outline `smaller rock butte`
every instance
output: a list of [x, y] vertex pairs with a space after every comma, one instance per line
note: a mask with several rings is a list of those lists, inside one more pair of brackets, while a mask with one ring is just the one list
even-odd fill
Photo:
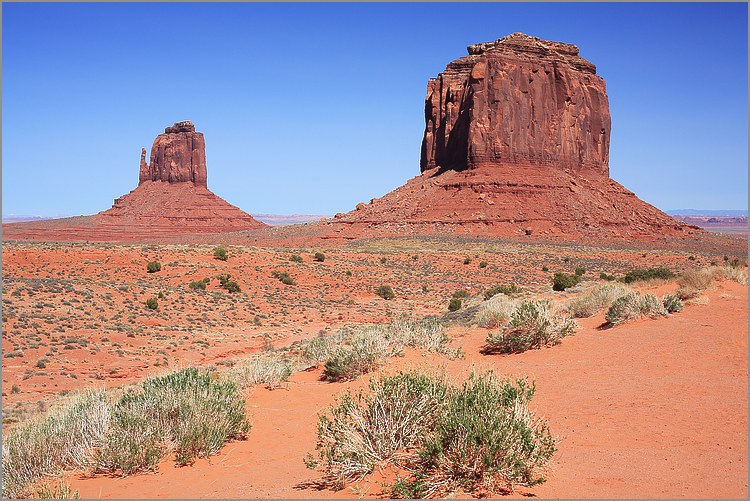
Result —
[[217, 196], [207, 188], [207, 173], [204, 137], [189, 120], [176, 123], [157, 136], [152, 147], [150, 163], [146, 164], [146, 150], [142, 149], [138, 186], [131, 192], [115, 200], [112, 208], [94, 215], [35, 222], [2, 225], [6, 239], [26, 239], [35, 240], [153, 242], [166, 238], [205, 234], [215, 234], [268, 227], [248, 214]]

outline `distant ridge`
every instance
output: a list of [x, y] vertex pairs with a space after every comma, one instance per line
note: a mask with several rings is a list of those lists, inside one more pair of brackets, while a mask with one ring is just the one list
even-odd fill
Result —
[[666, 211], [667, 214], [672, 215], [699, 216], [728, 216], [732, 217], [741, 216], [748, 216], [748, 210], [711, 209], [675, 209]]

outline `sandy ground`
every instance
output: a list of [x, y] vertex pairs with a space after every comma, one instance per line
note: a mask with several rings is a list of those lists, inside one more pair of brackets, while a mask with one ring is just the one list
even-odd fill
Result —
[[[550, 498], [743, 498], [748, 496], [747, 397], [748, 290], [734, 282], [723, 282], [708, 293], [709, 303], [689, 305], [681, 313], [659, 320], [642, 320], [609, 329], [600, 329], [601, 316], [581, 321], [581, 329], [558, 346], [514, 355], [480, 355], [487, 330], [479, 328], [452, 328], [448, 334], [466, 351], [466, 359], [451, 361], [439, 356], [424, 356], [414, 352], [390, 361], [384, 371], [417, 366], [445, 366], [451, 376], [459, 378], [474, 368], [491, 369], [504, 375], [525, 375], [536, 381], [537, 393], [531, 405], [548, 420], [551, 430], [561, 439], [548, 482], [538, 487], [521, 489], [514, 495]], [[123, 478], [73, 476], [69, 481], [86, 498], [199, 498], [208, 497], [231, 498], [284, 497], [288, 498], [377, 496], [382, 488], [371, 478], [336, 493], [311, 487], [320, 473], [306, 469], [302, 461], [306, 453], [314, 450], [317, 415], [345, 391], [365, 385], [368, 377], [349, 383], [320, 382], [320, 370], [294, 374], [286, 388], [272, 391], [260, 388], [248, 391], [247, 410], [253, 426], [246, 440], [228, 443], [218, 455], [181, 469], [166, 459], [156, 473]]]

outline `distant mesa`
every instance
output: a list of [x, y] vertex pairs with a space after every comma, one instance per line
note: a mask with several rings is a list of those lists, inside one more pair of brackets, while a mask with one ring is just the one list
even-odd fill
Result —
[[595, 239], [652, 240], [667, 236], [686, 236], [702, 230], [679, 222], [641, 200], [609, 177], [609, 154], [611, 123], [605, 83], [593, 64], [581, 57], [576, 45], [544, 40], [518, 32], [495, 41], [468, 46], [468, 55], [449, 63], [443, 72], [428, 81], [425, 103], [425, 129], [422, 142], [420, 168], [422, 174], [398, 189], [325, 223], [324, 239], [342, 239], [394, 235], [477, 235], [557, 237], [567, 240]]
[[3, 226], [4, 239], [147, 242], [164, 238], [221, 233], [263, 228], [268, 226], [217, 196], [207, 188], [207, 173], [204, 137], [189, 120], [176, 123], [157, 136], [151, 148], [150, 162], [146, 163], [146, 150], [142, 148], [138, 187], [115, 201], [111, 208], [95, 215], [7, 225]]

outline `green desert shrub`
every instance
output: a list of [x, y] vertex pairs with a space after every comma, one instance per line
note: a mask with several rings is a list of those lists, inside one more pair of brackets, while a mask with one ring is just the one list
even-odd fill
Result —
[[498, 493], [512, 491], [516, 485], [531, 486], [545, 482], [544, 469], [556, 450], [556, 441], [545, 422], [535, 417], [528, 405], [535, 394], [535, 386], [524, 379], [504, 380], [489, 372], [481, 375], [474, 374], [458, 388], [449, 388], [444, 404], [440, 406], [433, 432], [427, 434], [419, 450], [415, 466], [425, 484], [425, 496], [446, 496], [460, 489], [470, 492], [485, 493]]
[[665, 295], [663, 299], [663, 305], [665, 310], [669, 313], [676, 313], [681, 311], [684, 306], [678, 295], [674, 294], [675, 295]]
[[479, 266], [479, 268], [486, 268], [488, 264], [488, 262], [486, 261], [480, 261]]
[[630, 292], [629, 287], [616, 283], [607, 283], [605, 284], [599, 284], [595, 286], [589, 291], [573, 300], [571, 304], [571, 309], [573, 316], [579, 318], [590, 317], [609, 307], [616, 299]]
[[580, 281], [580, 277], [574, 274], [569, 274], [561, 272], [556, 272], [552, 279], [554, 291], [563, 291], [568, 288], [571, 288], [577, 285]]
[[362, 478], [379, 464], [390, 462], [412, 473], [413, 479], [399, 479], [392, 487], [391, 494], [428, 497], [449, 497], [458, 490], [485, 495], [510, 490], [517, 485], [534, 485], [544, 481], [545, 467], [556, 450], [556, 442], [544, 421], [537, 419], [528, 407], [536, 388], [525, 379], [511, 380], [500, 379], [492, 373], [473, 374], [459, 386], [451, 385], [444, 376], [411, 371], [371, 379], [368, 392], [347, 393], [319, 417], [316, 450], [327, 482], [341, 488], [346, 481]]
[[259, 385], [263, 385], [270, 389], [277, 388], [290, 377], [294, 370], [294, 364], [289, 358], [272, 353], [262, 353], [236, 363], [228, 372], [227, 377], [238, 384], [242, 388]]
[[487, 300], [498, 294], [502, 294], [509, 295], [521, 293], [521, 289], [514, 284], [508, 285], [498, 285], [491, 288], [485, 291], [484, 296], [485, 300]]
[[297, 263], [301, 263], [304, 261], [302, 257], [300, 255], [296, 254], [290, 257], [290, 261]]
[[520, 300], [509, 297], [503, 294], [498, 294], [480, 305], [476, 315], [475, 320], [479, 326], [486, 328], [496, 328], [505, 326], [510, 322], [511, 316]]
[[601, 272], [599, 276], [601, 278], [600, 279], [608, 281], [613, 281], [617, 278], [613, 275], [608, 275], [607, 273], [603, 272]]
[[12, 429], [8, 435], [3, 437], [2, 458], [2, 496], [8, 498], [31, 497], [34, 484], [45, 478], [58, 475], [68, 470], [88, 468], [93, 465], [93, 451], [102, 445], [109, 425], [110, 409], [106, 393], [102, 388], [78, 393], [71, 396], [58, 407], [51, 410], [47, 415], [19, 425]]
[[497, 333], [489, 332], [487, 338], [487, 343], [491, 349], [498, 350], [502, 353], [518, 353], [531, 349], [558, 344], [566, 336], [574, 333], [576, 325], [572, 317], [566, 312], [556, 309], [549, 299], [521, 301], [512, 313], [509, 325]]
[[577, 267], [574, 272], [575, 275], [579, 277], [580, 277], [586, 273], [586, 272], [585, 268], [579, 267]]
[[148, 299], [147, 298], [146, 304], [147, 308], [152, 310], [156, 310], [158, 307], [158, 300], [156, 297], [152, 297]]
[[296, 285], [296, 282], [293, 277], [290, 276], [288, 272], [283, 272], [276, 270], [272, 272], [272, 275], [285, 285]]
[[147, 264], [147, 271], [148, 273], [152, 273], [159, 272], [161, 269], [161, 264], [157, 261], [152, 261]]
[[472, 261], [473, 260], [469, 257], [466, 257], [463, 262], [464, 265], [467, 265], [471, 263]]
[[314, 261], [320, 262], [324, 262], [325, 260], [325, 254], [321, 252], [316, 252], [314, 255]]
[[622, 279], [623, 282], [627, 284], [639, 281], [645, 281], [657, 279], [671, 279], [677, 276], [667, 268], [660, 267], [658, 268], [638, 269], [634, 269], [627, 272]]
[[223, 246], [218, 246], [214, 248], [214, 250], [213, 254], [214, 258], [219, 260], [226, 261], [228, 260], [228, 255], [226, 246], [221, 245]]
[[238, 283], [234, 281], [228, 281], [224, 286], [224, 287], [227, 291], [231, 293], [240, 292], [241, 289]]
[[384, 299], [389, 300], [395, 298], [395, 294], [391, 286], [387, 285], [382, 285], [375, 288], [375, 293], [380, 297]]
[[203, 280], [199, 280], [201, 281], [192, 281], [189, 285], [190, 288], [194, 290], [206, 290], [207, 283]]
[[459, 291], [454, 292], [452, 296], [452, 298], [456, 298], [461, 299], [468, 298], [470, 297], [470, 293], [468, 291], [464, 290], [457, 290]]
[[452, 312], [460, 310], [462, 307], [462, 300], [459, 298], [451, 298], [449, 303], [448, 310]]
[[173, 451], [177, 465], [192, 464], [197, 457], [207, 457], [214, 454], [230, 439], [243, 437], [250, 426], [245, 417], [245, 403], [234, 382], [214, 380], [209, 372], [195, 368], [189, 368], [163, 376], [149, 378], [123, 395], [113, 408], [111, 421], [104, 445], [99, 451], [97, 458], [98, 467], [102, 470], [128, 475], [141, 471], [153, 470], [161, 458], [168, 452]]

